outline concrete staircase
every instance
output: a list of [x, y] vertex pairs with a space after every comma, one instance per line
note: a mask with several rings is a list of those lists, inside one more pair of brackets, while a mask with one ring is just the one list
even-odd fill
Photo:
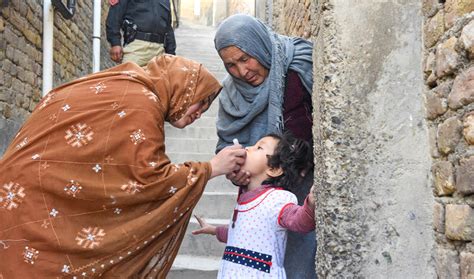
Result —
[[[190, 232], [200, 227], [196, 219], [192, 218], [177, 257], [170, 272], [166, 278], [171, 279], [205, 279], [216, 278], [217, 272], [225, 245], [217, 241], [215, 236], [202, 235], [194, 236]], [[165, 127], [167, 153], [172, 162], [179, 163], [186, 161], [209, 161], [214, 154], [217, 138], [215, 124], [218, 107], [218, 102], [214, 102], [208, 111], [198, 120], [190, 126], [183, 129], [177, 129], [168, 124]], [[180, 27], [176, 30], [177, 54], [200, 62], [215, 75], [221, 81], [226, 73], [222, 63], [213, 45], [213, 41], [215, 30], [211, 27], [192, 25], [188, 23], [181, 23]], [[210, 180], [201, 199], [195, 209], [193, 213], [205, 218], [208, 223], [215, 225], [228, 224], [237, 196], [237, 188], [221, 176]]]

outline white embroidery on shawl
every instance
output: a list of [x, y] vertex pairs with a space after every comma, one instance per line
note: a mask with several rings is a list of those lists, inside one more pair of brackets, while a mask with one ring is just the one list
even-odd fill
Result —
[[41, 225], [42, 228], [47, 229], [48, 228], [50, 224], [49, 221], [45, 220], [43, 220], [43, 223]]
[[0, 189], [0, 205], [4, 208], [8, 210], [11, 210], [18, 207], [22, 202], [26, 195], [24, 191], [25, 189], [18, 184], [19, 183], [10, 182], [8, 183], [3, 185], [3, 189]]
[[87, 228], [83, 228], [78, 234], [75, 239], [77, 242], [77, 244], [83, 248], [92, 249], [96, 248], [104, 238], [106, 234], [103, 229], [102, 229], [98, 227], [91, 228], [93, 227], [89, 227]]
[[28, 137], [25, 137], [20, 143], [16, 145], [16, 149], [18, 150], [22, 148], [27, 145], [29, 141]]
[[41, 168], [46, 169], [50, 167], [50, 166], [46, 161], [41, 164]]
[[176, 187], [172, 186], [169, 191], [169, 193], [174, 194], [176, 193], [177, 189]]
[[122, 209], [119, 208], [115, 208], [114, 213], [118, 215], [121, 213]]
[[102, 82], [100, 82], [95, 85], [90, 87], [91, 90], [92, 88], [95, 94], [99, 94], [104, 91], [107, 86]]
[[66, 186], [64, 189], [65, 193], [71, 196], [76, 197], [77, 194], [81, 192], [82, 188], [82, 186], [77, 182], [73, 180], [70, 180], [70, 181]]
[[59, 213], [59, 211], [58, 211], [54, 208], [50, 211], [49, 215], [53, 217], [56, 217]]
[[7, 249], [11, 246], [7, 243], [10, 242], [28, 242], [28, 240], [26, 239], [7, 239], [3, 240], [0, 240], [0, 245], [4, 246], [1, 248], [6, 249]]
[[198, 179], [195, 173], [196, 173], [196, 170], [193, 168], [192, 167], [189, 171], [189, 173], [187, 177], [187, 185], [194, 185], [194, 184], [197, 180]]
[[118, 113], [117, 113], [120, 118], [122, 118], [126, 116], [126, 112], [122, 110], [123, 111], [121, 111]]
[[149, 164], [151, 167], [155, 167], [157, 164], [157, 163], [153, 161], [154, 162], [149, 162]]
[[121, 73], [128, 76], [132, 77], [136, 77], [138, 76], [136, 72], [134, 71], [122, 71]]
[[114, 205], [112, 204], [116, 204], [117, 200], [116, 202], [115, 196], [111, 195], [110, 198], [112, 200], [111, 204]]
[[118, 108], [119, 106], [117, 102], [113, 102], [115, 103], [111, 104], [111, 106], [114, 110]]
[[115, 159], [111, 156], [109, 154], [105, 159], [105, 161], [109, 164]]
[[97, 164], [91, 169], [97, 173], [99, 173], [102, 169], [100, 165], [101, 164]]
[[41, 103], [39, 107], [39, 110], [41, 110], [48, 105], [51, 101], [52, 100], [55, 98], [55, 94], [51, 92], [48, 94], [47, 94], [43, 101]]
[[74, 147], [78, 147], [79, 148], [83, 146], [84, 145], [86, 145], [93, 140], [93, 137], [94, 133], [91, 128], [91, 127], [86, 124], [78, 123], [78, 124], [70, 126], [70, 129], [66, 130], [66, 134], [65, 138], [68, 144]]
[[63, 265], [61, 272], [64, 273], [69, 273], [70, 271], [70, 266], [65, 264], [66, 265]]
[[152, 100], [152, 101], [156, 102], [158, 101], [158, 97], [152, 92], [146, 88], [142, 88], [142, 93], [143, 91], [144, 95], [148, 97], [148, 99]]
[[34, 264], [36, 259], [37, 259], [39, 255], [39, 251], [33, 248], [31, 248], [27, 246], [26, 245], [23, 253], [24, 259], [25, 262], [30, 264]]
[[133, 195], [134, 194], [138, 192], [141, 192], [142, 189], [144, 189], [144, 186], [136, 181], [131, 181], [131, 179], [128, 183], [121, 186], [121, 189], [126, 192]]
[[31, 158], [33, 159], [31, 160], [36, 160], [40, 158], [40, 155], [38, 154], [34, 154]]
[[140, 130], [142, 129], [137, 129], [139, 130], [134, 131], [130, 136], [132, 142], [136, 145], [146, 140], [145, 134]]
[[72, 107], [68, 104], [65, 104], [62, 108], [62, 110], [66, 112], [67, 111]]

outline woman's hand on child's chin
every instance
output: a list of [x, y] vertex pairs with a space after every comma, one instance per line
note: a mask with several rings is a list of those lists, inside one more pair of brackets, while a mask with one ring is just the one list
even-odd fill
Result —
[[241, 186], [246, 186], [249, 184], [250, 180], [250, 172], [240, 169], [239, 171], [233, 172], [230, 173], [226, 175], [226, 178], [231, 181], [234, 185]]
[[208, 224], [204, 219], [196, 215], [193, 216], [198, 220], [200, 227], [201, 225], [201, 229], [196, 230], [192, 231], [192, 233], [193, 235], [204, 234], [216, 235], [216, 227]]
[[238, 171], [245, 162], [246, 153], [245, 149], [243, 149], [241, 145], [231, 145], [233, 146], [228, 146], [223, 149], [213, 157], [210, 161], [212, 171], [210, 179], [211, 178], [221, 175], [230, 173], [234, 171]]

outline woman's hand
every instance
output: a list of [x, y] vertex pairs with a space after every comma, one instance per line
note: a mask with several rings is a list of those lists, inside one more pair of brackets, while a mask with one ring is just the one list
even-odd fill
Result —
[[208, 224], [205, 220], [201, 218], [196, 215], [193, 216], [198, 220], [196, 221], [198, 221], [201, 228], [201, 229], [196, 230], [192, 231], [192, 233], [193, 235], [204, 234], [216, 235], [216, 227]]
[[246, 152], [244, 148], [240, 145], [231, 145], [233, 146], [228, 146], [223, 149], [210, 160], [211, 167], [212, 169], [211, 178], [224, 174], [228, 174], [232, 172], [239, 171], [241, 167], [245, 162]]
[[240, 171], [236, 171], [226, 174], [226, 178], [231, 181], [234, 185], [241, 186], [246, 186], [249, 184], [250, 180], [250, 174], [249, 172], [242, 169], [238, 170]]

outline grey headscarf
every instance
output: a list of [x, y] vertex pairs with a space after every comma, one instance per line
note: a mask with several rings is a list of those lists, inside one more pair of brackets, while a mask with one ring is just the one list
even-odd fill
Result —
[[268, 76], [263, 83], [256, 87], [229, 75], [223, 81], [223, 89], [220, 94], [219, 101], [219, 109], [217, 123], [217, 132], [219, 137], [216, 152], [231, 144], [236, 137], [243, 146], [254, 145], [260, 138], [269, 133], [281, 133], [283, 129], [283, 122], [282, 109], [286, 75], [289, 68], [297, 73], [308, 92], [312, 92], [313, 79], [312, 62], [312, 43], [301, 38], [284, 36], [273, 32], [264, 23], [251, 16], [238, 14], [230, 17], [223, 21], [218, 28], [215, 37], [215, 47], [217, 51], [229, 46], [234, 46], [256, 59], [269, 70]]

